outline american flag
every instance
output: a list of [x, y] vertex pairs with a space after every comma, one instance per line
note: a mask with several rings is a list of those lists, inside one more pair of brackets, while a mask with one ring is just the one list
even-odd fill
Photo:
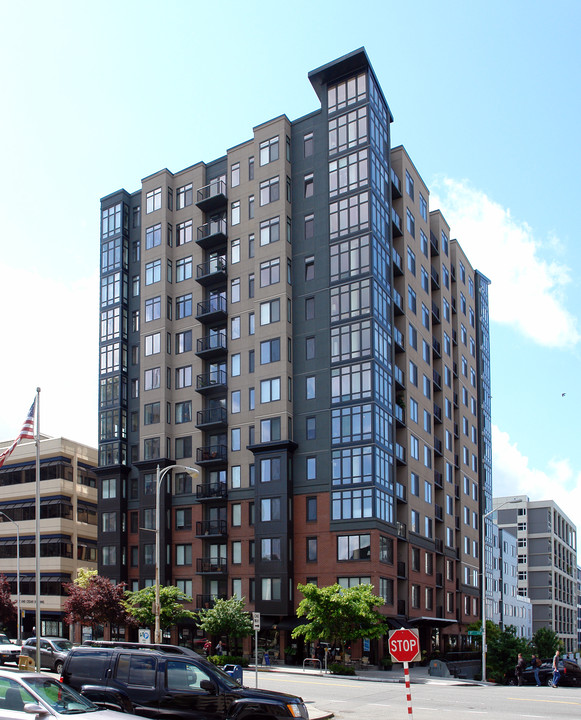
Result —
[[36, 397], [31, 406], [27, 416], [24, 422], [20, 433], [16, 439], [9, 448], [0, 454], [0, 468], [4, 464], [5, 460], [10, 456], [21, 439], [34, 439], [34, 422], [36, 399]]

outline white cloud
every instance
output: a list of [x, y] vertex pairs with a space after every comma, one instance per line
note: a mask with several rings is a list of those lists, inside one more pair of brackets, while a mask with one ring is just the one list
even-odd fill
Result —
[[0, 356], [0, 396], [2, 400], [0, 418], [0, 440], [12, 440], [20, 430], [36, 391], [37, 386], [41, 388], [40, 403], [40, 430], [46, 434], [65, 437], [94, 446], [97, 442], [98, 322], [95, 298], [98, 298], [98, 272], [87, 278], [75, 277], [65, 284], [42, 276], [39, 272], [0, 265], [0, 275], [3, 279], [0, 288], [0, 305], [3, 309], [2, 330], [2, 352]]
[[529, 459], [520, 452], [516, 444], [512, 443], [508, 434], [493, 425], [492, 439], [493, 459], [493, 496], [527, 495], [531, 501], [546, 500], [554, 500], [561, 509], [577, 527], [581, 529], [581, 472], [573, 470], [571, 462], [568, 458], [552, 458], [548, 461], [546, 470], [529, 467]]
[[[492, 200], [483, 192], [473, 189], [467, 182], [441, 178], [434, 183], [430, 203], [432, 208], [439, 207], [450, 225], [452, 237], [457, 239], [473, 265], [491, 280], [490, 297], [490, 317], [492, 321], [511, 325], [540, 345], [550, 347], [571, 347], [581, 340], [577, 319], [565, 307], [563, 297], [564, 288], [570, 281], [570, 272], [567, 266], [554, 260], [548, 261], [540, 256], [541, 242], [536, 238], [530, 226], [513, 218], [510, 211]], [[559, 241], [552, 236], [543, 241], [542, 247], [555, 255], [562, 255]]]

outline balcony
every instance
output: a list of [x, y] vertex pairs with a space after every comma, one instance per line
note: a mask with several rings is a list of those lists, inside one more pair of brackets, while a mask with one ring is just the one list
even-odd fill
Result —
[[393, 338], [395, 345], [395, 352], [403, 352], [405, 349], [405, 343], [403, 333], [395, 327], [393, 329]]
[[404, 579], [407, 577], [406, 568], [406, 563], [402, 561], [398, 561], [397, 564], [397, 575], [398, 579]]
[[442, 422], [442, 408], [434, 402], [433, 407], [433, 411], [434, 421], [437, 423], [441, 424]]
[[206, 324], [213, 324], [217, 322], [224, 322], [227, 317], [227, 301], [225, 297], [221, 295], [217, 296], [214, 296], [198, 303], [197, 306], [197, 310], [196, 319]]
[[457, 346], [457, 332], [456, 330], [452, 330], [452, 340], [454, 345]]
[[457, 307], [456, 298], [452, 296], [451, 301], [452, 313], [455, 314], [457, 313]]
[[432, 314], [433, 324], [440, 324], [441, 320], [440, 309], [436, 302], [432, 300]]
[[430, 231], [430, 236], [431, 256], [435, 256], [439, 255], [439, 251], [438, 240], [434, 233]]
[[226, 600], [228, 596], [225, 594], [209, 594], [205, 595], [199, 594], [196, 597], [196, 607], [198, 610], [203, 609], [207, 609], [213, 607], [217, 599]]
[[407, 490], [405, 486], [400, 482], [396, 482], [396, 500], [403, 503], [407, 503]]
[[401, 389], [405, 389], [405, 375], [403, 371], [396, 365], [394, 365], [394, 379], [396, 383]]
[[198, 501], [224, 499], [227, 497], [227, 486], [225, 482], [216, 482], [210, 483], [206, 482], [196, 486], [196, 497]]
[[436, 573], [436, 587], [438, 588], [442, 588], [443, 586], [443, 575], [441, 572], [437, 572], [439, 573]]
[[404, 310], [403, 301], [401, 294], [394, 288], [392, 291], [392, 297], [394, 305], [394, 312], [396, 315], [400, 315], [404, 314]]
[[392, 247], [392, 255], [394, 275], [403, 275], [404, 271], [403, 268], [403, 264], [401, 255]]
[[453, 374], [455, 378], [458, 378], [458, 365], [456, 361], [454, 361], [452, 367]]
[[399, 177], [395, 172], [393, 168], [391, 168], [390, 171], [392, 191], [392, 198], [401, 198], [402, 196], [401, 181]]
[[441, 539], [437, 538], [435, 540], [435, 549], [436, 553], [443, 553], [443, 542]]
[[197, 416], [196, 427], [200, 429], [209, 430], [228, 426], [227, 425], [227, 410], [223, 407], [211, 407], [197, 412]]
[[440, 287], [439, 274], [436, 269], [432, 266], [431, 269], [431, 282], [432, 290], [434, 291], [439, 289]]
[[434, 439], [434, 450], [435, 454], [441, 457], [442, 457], [443, 454], [442, 449], [442, 441], [440, 438], [436, 437]]
[[403, 224], [401, 219], [399, 215], [393, 207], [391, 209], [391, 214], [393, 234], [394, 237], [399, 237], [403, 235]]
[[219, 394], [223, 394], [227, 388], [227, 374], [225, 370], [215, 370], [198, 375], [196, 381], [196, 391], [204, 395]]
[[435, 504], [434, 508], [435, 512], [435, 517], [436, 521], [443, 522], [443, 508], [441, 505]]
[[227, 573], [227, 563], [226, 559], [218, 558], [196, 558], [196, 572], [200, 574], [217, 574], [222, 575]]
[[459, 427], [458, 423], [455, 422], [454, 425], [454, 435], [458, 440], [459, 436]]
[[227, 239], [227, 223], [225, 219], [220, 219], [218, 220], [212, 220], [197, 228], [197, 242], [199, 246], [205, 249], [213, 248], [225, 244]]
[[199, 284], [206, 286], [225, 281], [227, 277], [227, 264], [225, 258], [221, 257], [218, 257], [197, 265], [196, 275], [196, 279]]
[[434, 337], [432, 341], [432, 343], [433, 355], [437, 358], [441, 358], [441, 345], [439, 340], [438, 340]]
[[397, 536], [398, 538], [405, 539], [407, 535], [407, 529], [406, 524], [398, 521], [396, 523], [396, 528]]
[[457, 483], [454, 487], [455, 487], [455, 498], [456, 500], [460, 500], [460, 487]]
[[398, 598], [397, 605], [397, 611], [398, 615], [403, 616], [407, 615], [406, 614], [406, 601], [404, 600], [399, 600]]
[[434, 472], [434, 483], [437, 488], [442, 489], [443, 489], [443, 475], [440, 471], [436, 470]]
[[394, 413], [396, 420], [396, 426], [401, 428], [405, 427], [405, 410], [399, 405], [397, 403], [394, 407]]
[[395, 455], [397, 464], [402, 465], [407, 465], [406, 456], [406, 452], [405, 448], [398, 443], [395, 443]]
[[455, 528], [456, 530], [460, 530], [460, 516], [456, 515], [458, 516], [455, 516]]
[[196, 204], [198, 208], [204, 212], [211, 212], [219, 208], [224, 206], [227, 201], [227, 190], [225, 181], [221, 180], [214, 180], [207, 185], [197, 190], [197, 199]]
[[227, 462], [227, 446], [223, 445], [215, 445], [211, 446], [205, 446], [197, 448], [196, 453], [196, 463], [201, 466], [212, 467], [210, 466], [221, 465]]
[[196, 355], [201, 358], [206, 359], [222, 356], [227, 353], [227, 336], [226, 331], [220, 331], [205, 336], [201, 338], [197, 339]]
[[442, 390], [441, 381], [441, 376], [439, 372], [434, 369], [433, 372], [433, 382], [435, 390], [440, 391]]
[[456, 282], [456, 272], [455, 267], [452, 263], [450, 269], [451, 278], [453, 282]]
[[224, 520], [205, 520], [205, 521], [196, 521], [196, 537], [218, 537], [227, 535], [227, 522]]

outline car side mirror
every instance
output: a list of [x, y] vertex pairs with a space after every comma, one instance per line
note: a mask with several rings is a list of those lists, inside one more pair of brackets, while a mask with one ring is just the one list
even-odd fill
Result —
[[217, 693], [217, 687], [215, 683], [210, 680], [205, 679], [200, 682], [200, 688], [204, 690], [213, 695]]
[[48, 717], [49, 715], [48, 711], [43, 707], [39, 704], [35, 703], [26, 703], [23, 708], [25, 713], [32, 714], [36, 715], [37, 718], [41, 718]]

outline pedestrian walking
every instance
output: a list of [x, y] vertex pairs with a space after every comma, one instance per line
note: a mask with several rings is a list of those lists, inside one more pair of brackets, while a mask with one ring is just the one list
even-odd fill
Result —
[[515, 668], [515, 672], [517, 680], [518, 685], [521, 686], [523, 685], [523, 673], [526, 668], [526, 662], [523, 657], [522, 653], [518, 653], [517, 664]]
[[533, 654], [531, 659], [531, 663], [535, 680], [537, 686], [541, 686], [539, 675], [539, 669], [538, 669], [541, 664], [541, 662], [535, 654]]
[[560, 678], [559, 664], [560, 656], [560, 652], [561, 651], [557, 650], [553, 658], [553, 672], [552, 687], [557, 689]]
[[216, 648], [216, 654], [220, 656], [224, 653], [223, 652], [224, 647], [221, 640], [217, 643]]

